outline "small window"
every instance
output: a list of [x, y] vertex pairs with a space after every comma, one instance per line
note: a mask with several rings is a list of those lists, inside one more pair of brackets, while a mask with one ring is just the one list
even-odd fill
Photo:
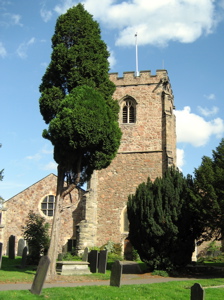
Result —
[[54, 214], [55, 197], [54, 195], [53, 195], [49, 195], [45, 197], [41, 204], [41, 209], [43, 213], [47, 216], [48, 216], [52, 217]]
[[124, 103], [122, 112], [123, 116], [122, 115], [123, 119], [123, 123], [135, 123], [136, 121], [136, 106], [133, 100], [128, 99], [124, 101]]
[[129, 222], [127, 213], [127, 209], [126, 207], [123, 211], [122, 217], [122, 221], [123, 225], [122, 232], [129, 232]]

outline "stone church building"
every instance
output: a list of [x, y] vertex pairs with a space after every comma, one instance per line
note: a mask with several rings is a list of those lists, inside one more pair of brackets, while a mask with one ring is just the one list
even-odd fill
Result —
[[[168, 75], [166, 70], [157, 70], [155, 75], [151, 75], [151, 71], [141, 71], [138, 77], [132, 72], [126, 72], [119, 78], [117, 73], [110, 74], [110, 80], [114, 82], [117, 87], [113, 98], [118, 100], [120, 106], [119, 123], [123, 134], [117, 155], [109, 167], [99, 171], [95, 171], [88, 185], [87, 190], [75, 190], [65, 198], [62, 216], [59, 251], [66, 251], [75, 246], [80, 253], [85, 247], [101, 246], [109, 241], [122, 244], [125, 253], [127, 244], [128, 230], [128, 224], [126, 206], [128, 195], [135, 193], [136, 187], [149, 177], [153, 180], [157, 177], [162, 175], [168, 166], [175, 165], [176, 161], [176, 128], [174, 110], [174, 99]], [[16, 251], [19, 251], [19, 242], [23, 239], [21, 228], [24, 224], [30, 210], [40, 214], [45, 217], [47, 221], [51, 223], [53, 214], [57, 176], [50, 174], [25, 190], [6, 201], [1, 212], [0, 240], [3, 244], [3, 254], [7, 253], [8, 238], [13, 234], [16, 239]]]

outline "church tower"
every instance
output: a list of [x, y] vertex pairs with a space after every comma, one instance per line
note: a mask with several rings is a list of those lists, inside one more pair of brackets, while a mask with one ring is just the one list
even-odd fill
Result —
[[170, 166], [176, 164], [176, 128], [174, 111], [174, 99], [168, 75], [166, 70], [157, 70], [155, 75], [151, 75], [151, 71], [141, 71], [137, 77], [134, 72], [125, 72], [122, 77], [118, 77], [117, 73], [110, 74], [110, 79], [116, 86], [116, 90], [113, 96], [120, 104], [119, 122], [122, 133], [122, 137], [120, 146], [117, 155], [108, 168], [95, 172], [93, 175], [89, 185], [89, 191], [86, 195], [85, 200], [85, 213], [84, 220], [79, 224], [77, 240], [79, 249], [84, 249], [85, 246], [100, 246], [110, 241], [123, 244], [128, 235], [128, 228], [126, 206], [129, 195], [134, 193], [139, 184], [146, 181], [149, 176], [153, 180], [157, 177], [161, 177], [166, 169]]

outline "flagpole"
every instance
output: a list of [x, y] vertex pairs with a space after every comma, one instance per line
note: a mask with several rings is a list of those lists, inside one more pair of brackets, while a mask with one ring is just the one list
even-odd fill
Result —
[[137, 37], [137, 33], [136, 31], [135, 38], [136, 52], [136, 73], [135, 74], [137, 78], [139, 76], [138, 65], [138, 50]]

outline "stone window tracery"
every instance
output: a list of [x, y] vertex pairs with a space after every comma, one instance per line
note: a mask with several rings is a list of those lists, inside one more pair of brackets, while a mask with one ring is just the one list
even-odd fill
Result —
[[41, 203], [41, 211], [47, 216], [52, 217], [54, 214], [55, 200], [55, 196], [53, 195], [49, 195], [45, 197]]
[[122, 111], [122, 122], [125, 123], [135, 123], [136, 121], [136, 106], [135, 102], [131, 99], [129, 98], [124, 100]]

